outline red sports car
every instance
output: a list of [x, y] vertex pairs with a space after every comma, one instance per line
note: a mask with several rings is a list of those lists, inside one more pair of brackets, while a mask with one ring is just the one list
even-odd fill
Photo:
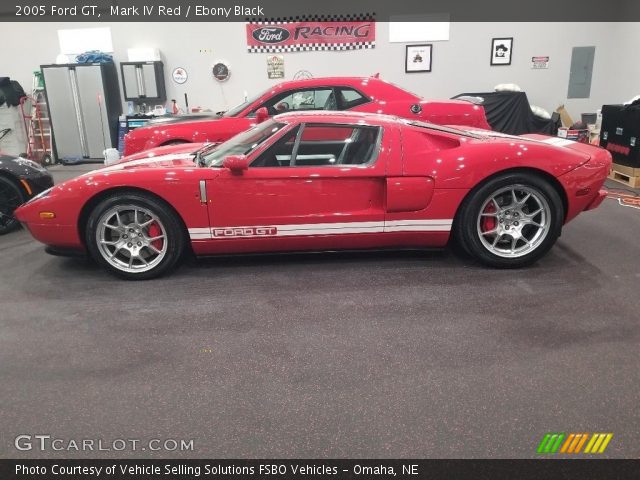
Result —
[[485, 116], [484, 108], [465, 101], [450, 100], [430, 102], [376, 77], [360, 78], [337, 77], [310, 79], [282, 82], [249, 100], [231, 109], [218, 117], [202, 120], [184, 121], [184, 117], [172, 117], [160, 119], [147, 126], [136, 129], [125, 136], [124, 156], [163, 145], [190, 142], [220, 143], [253, 126], [266, 117], [281, 113], [304, 110], [345, 110], [388, 114], [440, 124], [459, 125], [490, 129]]
[[484, 130], [463, 130], [384, 115], [341, 112], [310, 112], [278, 115], [217, 146], [180, 145], [160, 148], [62, 183], [19, 208], [15, 213], [36, 239], [55, 250], [87, 251], [108, 270], [128, 279], [146, 279], [165, 273], [176, 265], [185, 251], [191, 250], [197, 255], [261, 252], [409, 247], [442, 247], [452, 237], [481, 262], [492, 267], [520, 267], [534, 262], [552, 247], [565, 224], [581, 212], [599, 206], [606, 194], [600, 189], [609, 171], [611, 156], [605, 149], [561, 139], [536, 135], [515, 137]]

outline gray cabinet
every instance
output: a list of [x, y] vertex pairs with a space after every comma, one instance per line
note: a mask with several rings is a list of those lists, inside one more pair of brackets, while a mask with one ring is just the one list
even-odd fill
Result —
[[150, 101], [161, 103], [166, 102], [166, 92], [164, 78], [163, 63], [159, 61], [152, 61], [148, 62], [120, 62], [125, 101], [143, 102]]
[[65, 65], [45, 65], [41, 66], [45, 84], [45, 90], [50, 113], [56, 157], [63, 163], [69, 163], [87, 160], [103, 161], [103, 150], [117, 146], [117, 137], [118, 117], [121, 113], [121, 107], [116, 67], [112, 64], [67, 64]]

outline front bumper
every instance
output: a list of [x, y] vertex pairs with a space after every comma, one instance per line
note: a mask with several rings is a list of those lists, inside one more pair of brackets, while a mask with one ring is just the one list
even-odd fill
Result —
[[606, 196], [606, 191], [602, 189], [605, 181], [608, 176], [611, 164], [611, 157], [609, 153], [604, 150], [598, 152], [589, 161], [563, 175], [558, 178], [566, 193], [567, 199], [567, 209], [565, 223], [570, 221], [583, 211], [591, 210], [599, 206]]
[[36, 240], [48, 246], [54, 245], [57, 248], [64, 249], [81, 250], [82, 243], [79, 237], [76, 225], [61, 225], [53, 223], [37, 223], [25, 222], [22, 218], [18, 217], [22, 224], [31, 234]]
[[598, 191], [598, 195], [585, 207], [584, 211], [591, 210], [596, 208], [601, 205], [601, 204], [607, 196], [607, 191], [603, 189], [602, 189]]
[[51, 255], [56, 256], [64, 257], [85, 258], [87, 257], [87, 253], [85, 250], [81, 250], [70, 248], [64, 248], [53, 246], [46, 245], [45, 248], [45, 252]]

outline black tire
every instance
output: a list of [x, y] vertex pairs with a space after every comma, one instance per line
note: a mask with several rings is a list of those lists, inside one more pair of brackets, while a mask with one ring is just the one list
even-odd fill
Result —
[[5, 177], [0, 176], [0, 235], [8, 233], [18, 228], [21, 224], [12, 216], [15, 209], [26, 201], [27, 197], [25, 192], [17, 183]]
[[[129, 193], [118, 193], [100, 202], [91, 212], [88, 219], [85, 234], [86, 245], [93, 259], [109, 272], [121, 278], [129, 280], [144, 280], [156, 278], [169, 272], [175, 268], [182, 257], [186, 245], [184, 227], [178, 216], [167, 204], [151, 195], [134, 192]], [[103, 216], [115, 209], [133, 207], [142, 209], [153, 214], [164, 228], [166, 250], [163, 243], [164, 256], [149, 270], [137, 272], [124, 270], [115, 266], [106, 259], [104, 253], [98, 245], [98, 230]], [[130, 253], [125, 250], [122, 254]], [[122, 233], [115, 233], [121, 237]]]
[[[488, 180], [472, 190], [462, 203], [453, 225], [453, 238], [463, 250], [484, 265], [496, 268], [517, 268], [527, 266], [535, 262], [548, 252], [561, 234], [565, 214], [562, 200], [556, 189], [544, 177], [528, 172], [513, 172], [503, 174]], [[506, 191], [503, 195], [512, 195], [506, 192], [512, 189], [516, 190], [515, 195], [521, 194], [520, 200], [524, 199], [527, 193], [533, 194], [533, 199], [540, 202], [540, 207], [544, 210], [546, 230], [540, 228], [540, 237], [534, 240], [534, 235], [526, 240], [532, 240], [531, 247], [525, 245], [524, 240], [516, 240], [509, 232], [505, 232], [498, 240], [504, 243], [514, 241], [521, 251], [512, 257], [504, 257], [510, 253], [500, 252], [487, 243], [492, 243], [498, 235], [490, 236], [490, 231], [481, 234], [480, 219], [481, 209], [486, 208], [490, 200], [496, 192]], [[502, 211], [494, 219], [497, 230], [499, 220], [501, 229], [506, 226], [512, 229], [518, 223], [521, 232], [525, 232], [524, 228], [531, 228], [526, 232], [538, 232], [538, 226], [523, 226], [524, 222], [517, 223], [518, 218], [506, 217]], [[516, 215], [516, 210], [506, 211], [510, 215]], [[539, 216], [533, 221], [542, 223]], [[531, 207], [526, 206], [519, 209], [523, 211]], [[501, 207], [508, 209], [508, 204]], [[503, 244], [498, 243], [497, 248]]]
[[46, 167], [54, 164], [53, 158], [51, 154], [44, 154], [41, 160], [41, 164]]

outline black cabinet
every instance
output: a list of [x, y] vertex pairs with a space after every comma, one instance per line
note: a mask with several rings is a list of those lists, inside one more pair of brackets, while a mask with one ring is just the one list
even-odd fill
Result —
[[600, 146], [608, 150], [612, 155], [614, 163], [635, 168], [640, 168], [640, 104], [635, 105], [604, 105], [602, 108], [602, 123], [600, 135]]

